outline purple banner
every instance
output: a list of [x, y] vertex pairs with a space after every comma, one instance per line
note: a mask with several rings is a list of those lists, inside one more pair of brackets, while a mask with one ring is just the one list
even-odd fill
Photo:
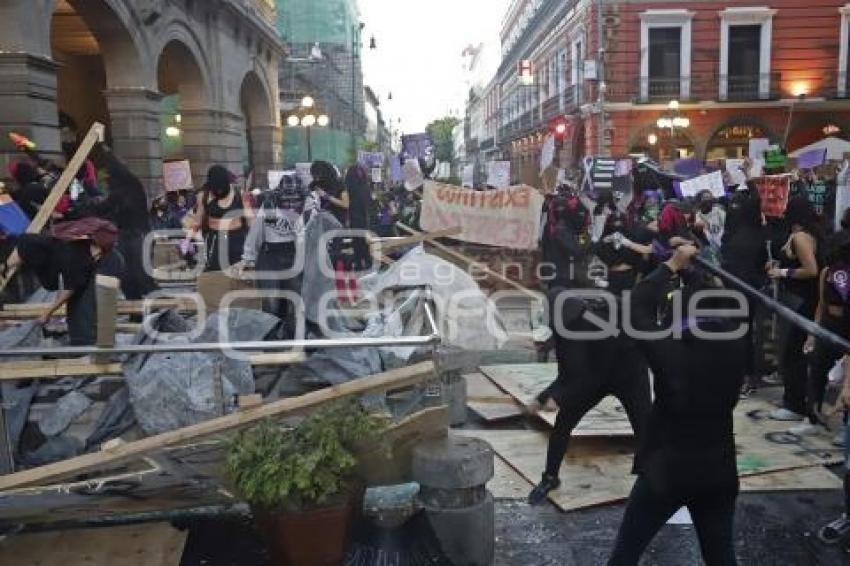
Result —
[[406, 135], [401, 137], [402, 145], [402, 154], [405, 159], [428, 159], [432, 157], [434, 143], [430, 134], [426, 133]]
[[688, 158], [675, 161], [673, 168], [676, 174], [688, 177], [695, 177], [700, 175], [703, 167], [703, 163], [701, 160], [693, 158]]
[[825, 162], [827, 150], [825, 149], [817, 149], [805, 152], [799, 155], [797, 159], [797, 165], [799, 169], [809, 169], [820, 166]]
[[404, 177], [399, 154], [392, 154], [390, 157], [390, 170], [389, 172], [390, 180], [393, 184], [397, 183], [401, 183], [404, 179]]

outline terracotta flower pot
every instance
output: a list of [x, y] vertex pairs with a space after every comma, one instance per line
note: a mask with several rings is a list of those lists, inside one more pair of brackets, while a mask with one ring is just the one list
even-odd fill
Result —
[[353, 522], [362, 504], [362, 490], [353, 493], [336, 504], [299, 511], [282, 510], [274, 512], [264, 511], [255, 513], [255, 518], [268, 546], [272, 566], [339, 566], [343, 564], [349, 546]]

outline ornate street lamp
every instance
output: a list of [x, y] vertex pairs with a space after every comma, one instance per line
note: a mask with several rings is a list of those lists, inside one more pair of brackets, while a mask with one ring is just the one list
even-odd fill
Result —
[[302, 98], [299, 110], [295, 113], [288, 116], [286, 122], [289, 127], [304, 127], [307, 147], [307, 160], [312, 163], [311, 128], [315, 126], [323, 128], [329, 126], [330, 118], [325, 114], [316, 114], [316, 102], [314, 98], [310, 96], [306, 96]]

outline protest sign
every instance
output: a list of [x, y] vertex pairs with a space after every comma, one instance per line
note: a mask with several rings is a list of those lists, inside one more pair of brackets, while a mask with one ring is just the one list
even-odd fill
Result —
[[162, 168], [165, 191], [170, 192], [184, 190], [193, 188], [193, 184], [190, 163], [188, 160], [163, 162]]
[[424, 176], [421, 170], [418, 159], [407, 159], [404, 164], [403, 169], [404, 183], [406, 190], [413, 191], [423, 185], [424, 181]]
[[268, 183], [269, 189], [276, 189], [280, 184], [280, 182], [285, 175], [285, 171], [277, 170], [268, 170]]
[[488, 172], [487, 185], [498, 188], [505, 188], [510, 185], [511, 167], [511, 161], [491, 161], [488, 165]]
[[544, 140], [541, 151], [541, 172], [544, 171], [553, 163], [555, 154], [555, 136], [552, 134], [548, 134]]
[[828, 189], [826, 183], [820, 179], [809, 184], [805, 188], [805, 193], [815, 212], [818, 216], [822, 216], [823, 214], [826, 202]]
[[738, 186], [746, 183], [747, 177], [743, 169], [745, 163], [745, 159], [725, 159], [725, 168], [728, 174], [730, 184], [734, 186]]
[[465, 187], [472, 188], [474, 185], [474, 165], [471, 164], [464, 166], [462, 173], [462, 185]]
[[683, 197], [694, 197], [703, 190], [709, 190], [716, 199], [725, 196], [725, 185], [723, 181], [723, 177], [720, 171], [715, 172], [700, 176], [680, 183], [680, 190]]
[[790, 176], [786, 175], [776, 175], [774, 176], [766, 176], [755, 179], [754, 182], [758, 190], [761, 202], [761, 208], [763, 215], [771, 217], [781, 217], [784, 213], [788, 202], [790, 190]]
[[749, 138], [748, 156], [752, 159], [764, 159], [764, 154], [770, 145], [768, 138]]
[[779, 149], [769, 149], [764, 152], [764, 159], [765, 163], [764, 167], [768, 169], [780, 169], [785, 167], [786, 163], [786, 155]]
[[541, 214], [544, 198], [537, 189], [524, 185], [486, 191], [477, 191], [428, 181], [424, 193], [420, 221], [422, 228], [429, 232], [456, 226], [462, 227], [461, 233], [453, 237], [468, 242], [517, 249], [537, 249], [541, 225]]
[[300, 179], [303, 187], [308, 187], [312, 182], [312, 178], [311, 169], [312, 163], [296, 163], [295, 168], [296, 172], [296, 176]]
[[827, 151], [824, 147], [823, 149], [816, 149], [802, 153], [797, 158], [797, 167], [800, 169], [809, 169], [817, 167], [823, 164], [826, 158]]
[[850, 157], [846, 157], [838, 172], [836, 178], [836, 195], [835, 218], [835, 230], [838, 231], [841, 227], [841, 221], [845, 212], [850, 205]]
[[374, 152], [358, 151], [358, 163], [370, 169], [383, 167], [385, 158], [383, 153], [379, 152]]
[[703, 167], [703, 163], [701, 160], [694, 158], [682, 158], [684, 159], [679, 159], [674, 162], [673, 167], [674, 172], [678, 174], [689, 178], [698, 176], [701, 172]]
[[373, 184], [374, 183], [381, 183], [382, 181], [382, 169], [379, 167], [375, 167], [371, 169], [371, 175]]
[[389, 167], [390, 171], [389, 172], [390, 181], [393, 183], [401, 183], [404, 179], [401, 162], [399, 154], [392, 154], [390, 158]]

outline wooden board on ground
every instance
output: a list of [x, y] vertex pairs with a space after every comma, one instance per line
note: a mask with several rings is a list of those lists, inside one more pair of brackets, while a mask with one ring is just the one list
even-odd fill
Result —
[[494, 477], [487, 483], [487, 487], [495, 499], [507, 499], [526, 500], [534, 485], [526, 479], [509, 465], [504, 459], [497, 454], [494, 454]]
[[156, 523], [95, 529], [50, 532], [11, 536], [0, 542], [0, 564], [20, 566], [179, 566], [188, 534], [173, 527], [167, 523]]
[[481, 373], [471, 373], [464, 376], [467, 388], [467, 406], [485, 421], [492, 422], [522, 416], [524, 412], [521, 406], [510, 396], [497, 387], [491, 380]]
[[[528, 407], [541, 392], [552, 383], [557, 373], [557, 363], [534, 364], [517, 364], [482, 366], [480, 370], [503, 390], [512, 396], [524, 407]], [[581, 420], [573, 432], [573, 436], [633, 436], [633, 431], [621, 403], [610, 395], [604, 399]], [[557, 411], [543, 411], [538, 416], [553, 427]]]
[[[768, 405], [763, 401], [746, 401], [735, 415], [736, 441], [742, 490], [755, 491], [822, 489], [840, 488], [837, 478], [831, 479], [824, 474], [831, 474], [820, 465], [827, 461], [822, 452], [829, 443], [828, 438], [800, 443], [778, 443], [771, 440], [770, 426], [762, 430], [750, 423], [752, 407]], [[565, 511], [618, 501], [627, 498], [634, 479], [631, 473], [633, 458], [633, 444], [622, 438], [586, 438], [574, 438], [561, 469], [561, 487], [550, 494], [550, 500]], [[491, 444], [495, 452], [529, 482], [538, 482], [544, 469], [548, 435], [542, 432], [522, 430], [457, 430], [456, 434], [481, 438]]]

